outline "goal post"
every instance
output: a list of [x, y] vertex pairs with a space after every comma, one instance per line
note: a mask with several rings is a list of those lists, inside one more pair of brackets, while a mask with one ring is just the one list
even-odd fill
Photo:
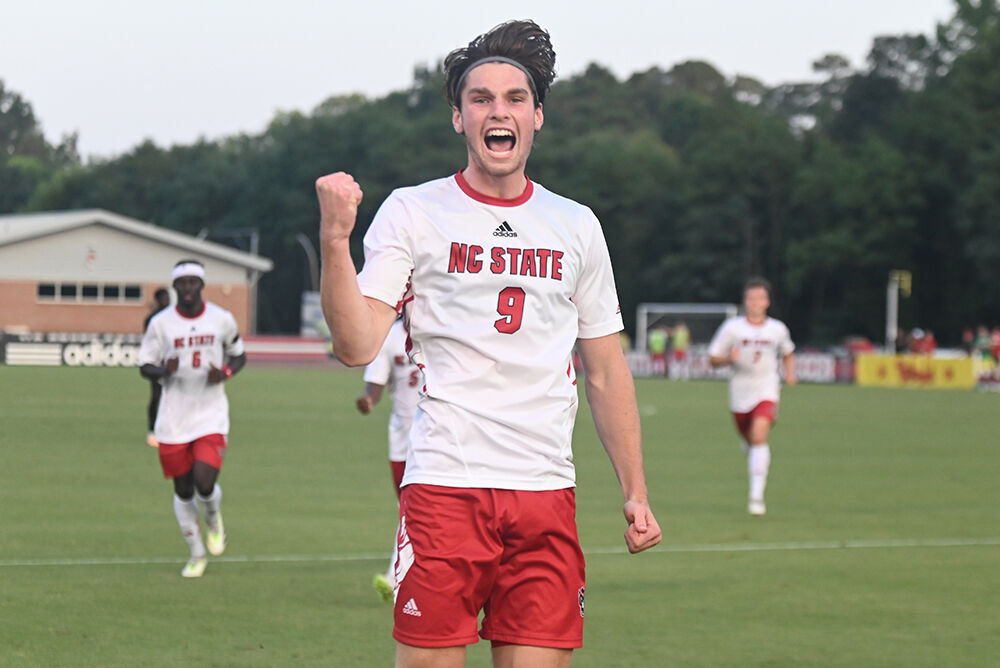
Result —
[[640, 303], [637, 308], [636, 317], [636, 336], [634, 350], [639, 353], [647, 352], [649, 331], [657, 327], [671, 327], [682, 319], [691, 332], [691, 341], [695, 343], [708, 342], [720, 324], [726, 319], [737, 315], [740, 309], [736, 304], [724, 303]]

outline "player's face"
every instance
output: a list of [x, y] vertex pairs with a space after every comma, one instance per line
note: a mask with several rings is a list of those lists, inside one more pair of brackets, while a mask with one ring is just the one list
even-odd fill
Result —
[[465, 135], [470, 163], [465, 176], [472, 184], [477, 180], [489, 181], [513, 176], [519, 179], [523, 177], [525, 165], [533, 144], [533, 134], [542, 127], [543, 115], [541, 107], [536, 108], [526, 74], [514, 66], [503, 63], [486, 63], [475, 68], [467, 74], [461, 96], [461, 108], [453, 108], [453, 125], [456, 132]]
[[764, 287], [753, 287], [746, 290], [744, 297], [744, 306], [746, 314], [749, 320], [754, 321], [762, 320], [765, 316], [770, 304], [768, 292]]
[[201, 292], [204, 284], [201, 278], [194, 276], [183, 276], [178, 278], [174, 281], [173, 286], [177, 294], [179, 306], [190, 308], [201, 304]]

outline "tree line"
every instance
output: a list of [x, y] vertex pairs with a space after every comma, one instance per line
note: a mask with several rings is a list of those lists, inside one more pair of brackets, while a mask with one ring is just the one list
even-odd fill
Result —
[[[957, 344], [963, 326], [1000, 324], [1000, 57], [999, 0], [956, 0], [954, 15], [931, 35], [884, 36], [874, 39], [866, 64], [858, 69], [834, 53], [814, 63], [818, 81], [767, 86], [749, 76], [726, 77], [707, 62], [691, 61], [637, 73], [621, 81], [600, 64], [555, 83], [546, 103], [546, 120], [528, 165], [528, 176], [553, 190], [589, 205], [602, 221], [615, 265], [622, 310], [630, 330], [639, 302], [737, 302], [745, 277], [762, 274], [775, 284], [772, 312], [788, 323], [796, 340], [816, 344], [836, 343], [851, 334], [881, 340], [884, 331], [886, 286], [890, 270], [911, 271], [914, 293], [900, 303], [900, 326], [932, 329], [942, 344]], [[360, 95], [333, 96], [308, 113], [279, 113], [264, 132], [162, 149], [149, 141], [120, 156], [83, 162], [71, 135], [52, 145], [43, 136], [29, 102], [0, 83], [0, 213], [99, 207], [226, 243], [256, 229], [262, 254], [275, 260], [275, 270], [261, 279], [260, 332], [297, 332], [301, 291], [313, 287], [300, 235], [317, 244], [318, 212], [312, 185], [317, 176], [341, 169], [353, 173], [365, 191], [357, 226], [366, 230], [379, 204], [392, 189], [451, 174], [465, 164], [464, 143], [452, 130], [440, 68], [416, 67], [411, 87], [373, 100]], [[363, 259], [360, 233], [351, 242], [358, 267]]]

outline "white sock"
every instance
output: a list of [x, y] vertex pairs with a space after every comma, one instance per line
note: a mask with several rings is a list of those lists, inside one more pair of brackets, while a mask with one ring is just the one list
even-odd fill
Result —
[[198, 508], [194, 498], [184, 500], [174, 494], [174, 511], [183, 536], [189, 547], [192, 558], [204, 558], [206, 553], [202, 540], [200, 530]]
[[771, 458], [769, 444], [751, 445], [748, 458], [749, 488], [749, 498], [752, 500], [763, 500]]
[[205, 520], [207, 525], [214, 528], [217, 524], [217, 517], [221, 509], [222, 493], [221, 487], [217, 484], [215, 484], [212, 492], [208, 497], [204, 497], [196, 492], [197, 499], [205, 509]]

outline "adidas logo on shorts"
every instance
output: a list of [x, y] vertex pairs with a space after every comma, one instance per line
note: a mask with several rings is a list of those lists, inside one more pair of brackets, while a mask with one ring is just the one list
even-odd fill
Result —
[[498, 237], [517, 237], [517, 234], [506, 220], [501, 225], [497, 227], [495, 231], [493, 232], [493, 236]]
[[402, 613], [410, 615], [420, 617], [422, 614], [418, 608], [413, 598], [412, 598], [402, 607]]

